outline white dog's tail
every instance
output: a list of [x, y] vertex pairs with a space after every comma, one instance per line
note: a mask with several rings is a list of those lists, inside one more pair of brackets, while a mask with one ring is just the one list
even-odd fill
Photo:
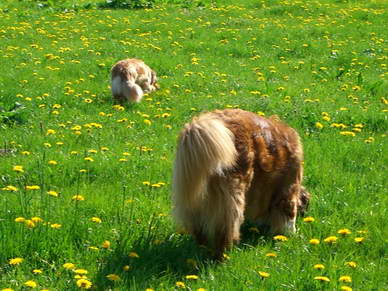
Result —
[[234, 143], [234, 134], [225, 126], [224, 122], [215, 115], [211, 113], [207, 113], [195, 118], [191, 123], [186, 124], [179, 137], [174, 169], [173, 180], [173, 188], [174, 214], [179, 221], [185, 220], [182, 216], [188, 210], [194, 211], [200, 204], [202, 199], [206, 193], [207, 180], [211, 174], [222, 174], [223, 170], [234, 166], [237, 156], [237, 152]]
[[128, 100], [134, 102], [140, 102], [143, 96], [143, 91], [141, 87], [134, 82], [134, 78], [132, 76], [131, 72], [121, 72], [121, 73], [114, 76], [112, 76], [112, 82], [111, 86], [112, 90], [112, 95], [115, 96], [124, 96]]

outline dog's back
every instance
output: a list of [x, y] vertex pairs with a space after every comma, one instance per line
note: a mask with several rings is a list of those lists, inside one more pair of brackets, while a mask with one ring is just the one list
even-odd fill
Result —
[[[269, 223], [273, 233], [281, 233], [285, 231], [295, 231], [296, 212], [308, 201], [309, 195], [301, 185], [303, 170], [303, 152], [299, 137], [295, 130], [280, 121], [275, 117], [267, 119], [250, 112], [237, 109], [216, 111], [201, 115], [185, 126], [179, 138], [174, 171], [174, 181], [173, 185], [175, 218], [202, 244], [212, 240], [216, 247], [217, 257], [221, 256], [224, 249], [239, 241], [239, 229], [244, 217], [257, 222]], [[223, 155], [222, 152], [230, 154]]]

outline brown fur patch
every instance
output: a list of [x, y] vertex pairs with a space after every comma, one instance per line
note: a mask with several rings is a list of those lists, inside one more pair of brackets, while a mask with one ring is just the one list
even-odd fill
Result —
[[215, 246], [217, 258], [221, 258], [224, 250], [240, 240], [240, 227], [245, 218], [260, 223], [269, 224], [273, 233], [294, 232], [297, 212], [303, 211], [311, 195], [301, 186], [303, 173], [303, 152], [299, 137], [296, 131], [275, 117], [267, 119], [250, 112], [237, 109], [229, 109], [202, 114], [196, 118], [183, 129], [178, 140], [177, 156], [175, 161], [173, 190], [174, 212], [177, 222], [181, 224], [201, 243]]

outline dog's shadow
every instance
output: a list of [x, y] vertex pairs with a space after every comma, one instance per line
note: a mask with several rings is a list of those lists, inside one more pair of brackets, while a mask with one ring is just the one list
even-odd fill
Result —
[[[147, 288], [155, 288], [159, 286], [149, 286], [159, 278], [168, 277], [171, 284], [173, 285], [178, 281], [183, 281], [188, 274], [196, 274], [209, 267], [214, 267], [220, 264], [220, 261], [214, 260], [212, 251], [202, 246], [197, 245], [190, 235], [179, 235], [175, 233], [161, 241], [157, 240], [150, 241], [140, 240], [129, 248], [127, 243], [123, 241], [105, 258], [103, 263], [96, 276], [95, 287], [98, 290], [107, 290], [116, 283], [108, 280], [107, 275], [112, 274], [118, 275], [122, 281], [133, 289], [145, 290]], [[244, 224], [242, 228], [242, 239], [239, 245], [234, 247], [242, 251], [260, 246], [268, 243], [272, 239], [267, 235], [263, 235], [260, 228], [260, 234], [252, 230], [253, 226], [249, 224]]]
[[188, 236], [172, 237], [177, 234], [174, 234], [164, 240], [160, 241], [156, 240], [147, 242], [142, 240], [136, 243], [129, 249], [125, 242], [115, 248], [110, 255], [104, 258], [103, 267], [99, 270], [94, 283], [97, 290], [106, 290], [114, 286], [114, 282], [110, 282], [106, 275], [113, 274], [119, 275], [120, 279], [133, 289], [146, 290], [144, 289], [159, 286], [150, 286], [154, 280], [165, 276], [175, 281], [170, 283], [174, 285], [176, 281], [183, 281], [185, 275], [198, 273], [200, 269], [204, 268], [211, 264], [217, 264], [208, 255], [208, 251], [196, 245], [194, 241]]

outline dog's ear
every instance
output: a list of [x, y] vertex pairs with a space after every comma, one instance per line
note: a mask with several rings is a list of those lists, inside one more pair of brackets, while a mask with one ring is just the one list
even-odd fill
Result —
[[157, 84], [157, 79], [155, 71], [151, 70], [151, 85], [153, 85], [156, 89], [160, 89], [160, 87], [158, 83]]
[[308, 208], [309, 202], [311, 196], [309, 192], [302, 186], [300, 192], [298, 202], [298, 214], [302, 216], [304, 216], [304, 215]]

